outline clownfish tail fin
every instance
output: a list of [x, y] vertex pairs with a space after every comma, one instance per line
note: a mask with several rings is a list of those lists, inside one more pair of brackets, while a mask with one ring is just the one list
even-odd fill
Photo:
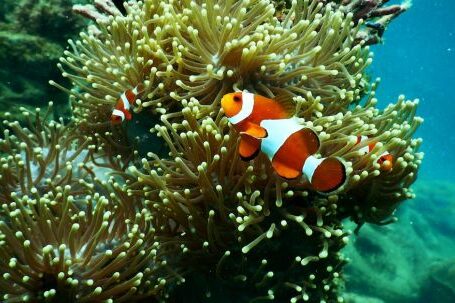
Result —
[[329, 193], [335, 191], [345, 184], [347, 178], [346, 167], [342, 160], [336, 157], [331, 157], [318, 159], [313, 156], [309, 156], [304, 165], [303, 169], [303, 173], [307, 178], [310, 182], [313, 189], [317, 191], [325, 193]]

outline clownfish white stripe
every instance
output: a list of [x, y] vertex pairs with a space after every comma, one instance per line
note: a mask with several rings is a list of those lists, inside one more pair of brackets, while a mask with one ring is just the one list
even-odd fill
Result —
[[130, 104], [127, 97], [125, 92], [121, 95], [121, 99], [123, 103], [123, 106], [125, 110], [129, 110], [130, 108]]
[[133, 94], [137, 96], [139, 93], [138, 86], [134, 87], [134, 89], [132, 91]]
[[242, 92], [242, 107], [240, 111], [235, 115], [227, 119], [233, 124], [236, 124], [242, 121], [250, 116], [253, 111], [254, 103], [254, 94], [246, 92]]
[[265, 120], [261, 121], [260, 126], [264, 128], [267, 132], [267, 136], [262, 140], [261, 149], [267, 156], [271, 161], [275, 155], [290, 136], [296, 132], [304, 128], [303, 126], [298, 123], [296, 118], [292, 117], [287, 119], [279, 119]]
[[323, 158], [319, 159], [313, 156], [309, 156], [305, 161], [303, 166], [302, 171], [303, 174], [311, 184], [313, 176], [313, 175], [316, 169], [325, 158]]
[[[367, 145], [357, 150], [361, 153], [365, 155], [372, 151], [369, 145]], [[357, 143], [358, 144], [364, 142], [369, 139], [368, 136], [362, 135], [360, 136], [358, 136]]]
[[363, 154], [368, 154], [370, 152], [370, 148], [367, 144], [367, 146], [365, 146], [359, 149], [358, 151], [362, 153]]
[[381, 154], [380, 154], [378, 158], [380, 158], [384, 156], [389, 155], [389, 152], [385, 151]]
[[121, 118], [122, 121], [126, 120], [125, 119], [125, 115], [122, 111], [115, 109], [114, 109], [112, 113], [113, 116], [117, 116]]

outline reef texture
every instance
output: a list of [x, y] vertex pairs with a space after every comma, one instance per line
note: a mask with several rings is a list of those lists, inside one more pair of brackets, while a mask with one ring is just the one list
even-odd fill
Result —
[[[274, 300], [278, 302], [342, 302], [343, 268], [346, 261], [340, 252], [350, 238], [341, 221], [349, 217], [360, 226], [364, 223], [385, 224], [394, 221], [393, 213], [401, 202], [414, 196], [409, 187], [414, 182], [423, 155], [417, 151], [422, 140], [411, 137], [423, 119], [415, 116], [418, 101], [407, 101], [403, 96], [383, 110], [376, 108], [375, 92], [378, 82], [370, 83], [364, 70], [372, 61], [366, 41], [358, 39], [364, 23], [352, 12], [338, 5], [306, 0], [292, 2], [280, 15], [271, 1], [128, 1], [123, 13], [109, 1], [94, 1], [94, 6], [76, 6], [77, 11], [98, 21], [70, 45], [57, 65], [73, 87], [50, 81], [71, 97], [74, 119], [68, 126], [54, 121], [47, 127], [37, 112], [24, 129], [15, 122], [5, 122], [5, 137], [0, 145], [2, 152], [8, 155], [2, 163], [2, 176], [5, 185], [1, 197], [3, 222], [0, 229], [0, 269], [4, 274], [0, 284], [0, 292], [6, 302], [44, 300], [64, 296], [70, 301], [131, 301], [150, 298], [166, 302], [241, 302]], [[239, 138], [220, 109], [220, 99], [225, 93], [246, 90], [273, 98], [291, 108], [302, 124], [315, 130], [321, 142], [318, 156], [338, 156], [347, 164], [348, 181], [338, 192], [326, 195], [312, 191], [305, 180], [284, 180], [276, 175], [266, 157], [262, 155], [249, 162], [241, 161], [237, 149]], [[111, 125], [110, 116], [120, 94], [142, 83], [146, 89], [134, 105], [133, 120], [126, 125]], [[376, 161], [385, 150], [394, 156], [393, 170], [384, 172]], [[145, 119], [158, 122], [151, 130], [154, 140], [143, 139], [149, 130], [140, 120]], [[366, 156], [360, 149], [374, 142], [375, 146]], [[364, 143], [356, 143], [359, 135], [370, 137]], [[157, 152], [155, 145], [166, 145], [166, 151]]]
[[[386, 227], [366, 226], [360, 230], [343, 252], [351, 261], [345, 268], [346, 290], [351, 293], [355, 293], [370, 297], [372, 302], [405, 303], [432, 302], [437, 294], [437, 301], [445, 303], [452, 302], [455, 295], [455, 270], [453, 256], [455, 245], [453, 238], [455, 227], [453, 220], [455, 213], [455, 186], [454, 182], [419, 180], [415, 187], [417, 198], [411, 203], [405, 205], [399, 209], [397, 222]], [[367, 299], [353, 297], [348, 302], [368, 303]]]
[[382, 43], [382, 38], [384, 33], [391, 21], [411, 7], [411, 0], [407, 0], [399, 1], [401, 4], [386, 5], [390, 0], [319, 0], [320, 2], [327, 3], [333, 3], [342, 11], [348, 13], [353, 13], [353, 18], [356, 23], [362, 20], [366, 22], [365, 25], [357, 35], [356, 39], [360, 41], [364, 40], [367, 45]]
[[[67, 43], [67, 39], [75, 35], [83, 28], [85, 23], [74, 15], [71, 10], [73, 5], [76, 1], [68, 0], [24, 0], [18, 1], [2, 0], [0, 6], [0, 113], [8, 111], [18, 119], [21, 115], [21, 111], [17, 110], [21, 105], [32, 109], [37, 106], [41, 107], [51, 100], [57, 101], [56, 108], [60, 114], [64, 112], [66, 96], [46, 83], [50, 78], [63, 80], [54, 66], [61, 55]], [[83, 0], [77, 2], [87, 2]]]

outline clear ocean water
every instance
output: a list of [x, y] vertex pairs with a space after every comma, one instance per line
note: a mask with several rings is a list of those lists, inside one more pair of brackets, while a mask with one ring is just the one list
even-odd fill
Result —
[[385, 35], [385, 41], [383, 45], [373, 47], [375, 56], [371, 71], [373, 76], [381, 77], [382, 81], [377, 94], [382, 105], [394, 102], [399, 94], [405, 94], [409, 99], [419, 98], [421, 101], [418, 114], [426, 120], [417, 134], [424, 138], [423, 150], [426, 154], [425, 159], [420, 171], [420, 181], [427, 179], [441, 179], [455, 181], [455, 162], [453, 158], [455, 146], [455, 133], [451, 130], [455, 129], [455, 106], [453, 89], [455, 88], [455, 21], [453, 13], [455, 12], [455, 0], [414, 0], [412, 8], [391, 24]]
[[455, 133], [455, 100], [454, 96], [455, 80], [455, 0], [414, 0], [411, 9], [394, 21], [386, 31], [384, 45], [373, 46], [374, 60], [370, 70], [372, 77], [380, 77], [382, 81], [377, 92], [380, 106], [385, 106], [391, 102], [395, 102], [398, 95], [403, 94], [409, 99], [421, 99], [417, 114], [425, 119], [416, 135], [423, 138], [422, 150], [426, 154], [419, 172], [419, 176], [413, 188], [417, 195], [416, 199], [404, 203], [397, 212], [398, 222], [384, 227], [366, 226], [353, 241], [354, 245], [345, 252], [352, 262], [347, 269], [348, 284], [347, 290], [366, 295], [358, 302], [455, 302]]

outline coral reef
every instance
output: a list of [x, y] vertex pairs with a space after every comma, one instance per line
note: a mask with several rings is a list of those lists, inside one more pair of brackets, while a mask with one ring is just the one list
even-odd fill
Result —
[[[419, 180], [414, 189], [417, 196], [413, 203], [406, 204], [398, 210], [398, 222], [384, 227], [364, 226], [343, 251], [351, 262], [345, 267], [346, 287], [347, 291], [378, 299], [390, 303], [399, 302], [414, 303], [431, 301], [431, 297], [438, 293], [438, 302], [450, 302], [454, 300], [450, 288], [453, 284], [453, 262], [453, 253], [455, 246], [453, 239], [455, 228], [452, 218], [455, 214], [455, 187], [454, 182]], [[346, 224], [345, 228], [356, 228]], [[352, 302], [365, 302], [360, 299]]]
[[340, 1], [326, 0], [320, 0], [329, 3], [336, 3], [340, 10], [353, 13], [355, 22], [362, 20], [366, 21], [365, 27], [358, 33], [357, 38], [358, 41], [364, 40], [367, 45], [376, 44], [382, 42], [382, 37], [390, 22], [411, 7], [411, 0], [400, 1], [400, 4], [386, 5], [390, 0], [344, 0]]
[[[372, 60], [367, 41], [358, 38], [364, 27], [358, 8], [307, 0], [293, 1], [281, 11], [270, 1], [128, 1], [123, 12], [110, 1], [95, 0], [94, 5], [76, 6], [76, 11], [96, 21], [77, 41], [70, 40], [58, 67], [71, 84], [69, 88], [57, 80], [49, 82], [70, 96], [74, 117], [68, 126], [55, 122], [45, 125], [39, 114], [22, 130], [16, 122], [7, 122], [1, 149], [8, 156], [2, 164], [2, 177], [6, 180], [1, 197], [3, 222], [0, 229], [0, 255], [4, 256], [0, 267], [5, 273], [0, 284], [0, 292], [7, 303], [22, 299], [44, 300], [53, 296], [64, 296], [77, 301], [105, 300], [117, 302], [153, 298], [159, 301], [225, 302], [276, 301], [342, 302], [343, 270], [346, 260], [341, 253], [351, 234], [343, 225], [343, 219], [349, 218], [360, 226], [364, 223], [386, 224], [394, 221], [392, 214], [401, 202], [414, 196], [409, 187], [415, 180], [423, 155], [417, 151], [422, 141], [412, 136], [423, 119], [415, 116], [418, 101], [407, 101], [403, 96], [383, 110], [376, 108], [375, 90], [379, 81], [370, 83], [365, 70]], [[318, 157], [337, 156], [346, 163], [348, 180], [339, 191], [326, 195], [312, 191], [305, 180], [285, 180], [276, 175], [264, 154], [248, 162], [241, 161], [237, 150], [239, 138], [220, 109], [220, 99], [227, 92], [246, 90], [273, 98], [292, 108], [300, 123], [315, 130], [321, 143]], [[133, 120], [126, 125], [112, 125], [109, 120], [120, 94], [141, 83], [146, 88], [133, 107]], [[394, 156], [393, 170], [383, 171], [377, 161], [386, 150]], [[376, 2], [376, 6], [363, 14], [368, 18], [377, 16], [383, 2]], [[374, 142], [374, 148], [366, 154], [360, 150]], [[356, 142], [359, 135], [369, 136], [363, 143]], [[157, 152], [156, 145], [166, 145], [166, 151]], [[29, 226], [40, 231], [33, 238]], [[150, 130], [154, 138], [142, 137]]]
[[438, 301], [444, 303], [452, 302], [455, 297], [455, 260], [452, 259], [447, 261], [441, 262], [432, 266], [428, 275], [427, 280], [428, 281], [421, 291], [421, 295], [423, 300], [432, 300], [434, 296], [433, 294], [436, 293], [438, 294]]
[[[51, 100], [56, 101], [54, 108], [61, 116], [67, 107], [64, 101], [67, 97], [46, 83], [51, 78], [63, 80], [54, 66], [64, 49], [68, 38], [74, 35], [83, 28], [85, 22], [75, 17], [71, 10], [72, 6], [75, 2], [70, 0], [42, 0], [38, 1], [32, 0], [11, 1], [5, 0], [0, 5], [0, 112], [7, 111], [18, 118], [22, 117], [20, 111], [12, 111], [18, 105], [27, 107], [31, 109], [37, 106], [45, 106], [47, 102]], [[87, 2], [83, 0], [79, 2]]]

